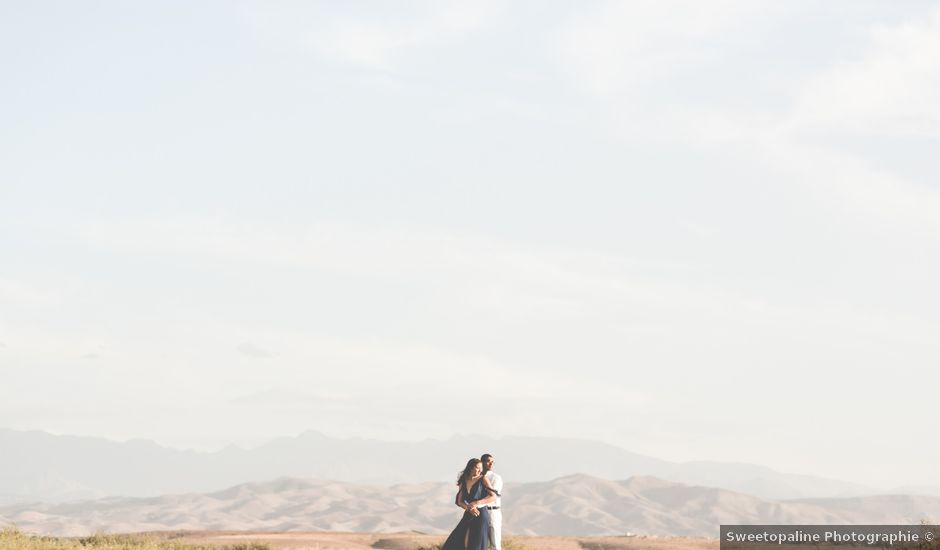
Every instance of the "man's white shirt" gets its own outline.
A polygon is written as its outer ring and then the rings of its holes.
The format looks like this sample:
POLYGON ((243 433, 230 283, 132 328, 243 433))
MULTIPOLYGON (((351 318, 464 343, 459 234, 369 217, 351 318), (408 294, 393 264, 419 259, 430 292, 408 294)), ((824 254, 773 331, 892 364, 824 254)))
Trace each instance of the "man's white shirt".
MULTIPOLYGON (((501 477, 493 471, 489 471, 484 477, 489 483, 490 487, 498 493, 502 494, 503 481, 501 477)), ((488 504, 478 505, 479 508, 490 506, 498 507, 501 506, 501 497, 497 496, 495 501, 488 504)), ((491 496, 489 493, 487 496, 491 496)))

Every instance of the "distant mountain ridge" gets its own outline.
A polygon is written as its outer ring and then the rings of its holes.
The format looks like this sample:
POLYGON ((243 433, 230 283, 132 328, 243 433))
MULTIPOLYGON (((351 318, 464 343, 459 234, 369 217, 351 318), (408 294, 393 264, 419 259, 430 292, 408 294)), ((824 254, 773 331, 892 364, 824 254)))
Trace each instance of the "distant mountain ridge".
MULTIPOLYGON (((14 523, 23 531, 53 535, 83 535, 97 531, 124 532, 178 530, 344 531, 365 532, 418 531, 428 533, 447 533, 457 522, 461 513, 452 503, 456 486, 450 482, 380 486, 307 479, 283 478, 267 482, 243 484, 213 493, 173 495, 148 498, 112 498, 63 504, 38 504, 0 507, 0 523, 14 523)), ((661 535, 716 536, 721 523, 775 524, 905 524, 940 518, 940 497, 879 496, 838 499, 806 499, 772 502, 728 490, 675 483, 648 476, 637 476, 624 481, 611 481, 584 475, 574 475, 550 481, 507 485, 503 492, 504 530, 511 534, 569 536, 621 535, 627 533, 661 535)))
POLYGON ((149 441, 116 442, 99 438, 54 435, 43 432, 0 429, 0 504, 27 501, 59 502, 108 496, 152 496, 171 493, 210 492, 242 483, 279 477, 315 478, 358 483, 410 483, 451 479, 467 458, 488 451, 497 457, 499 471, 515 482, 546 481, 579 472, 605 479, 624 479, 642 474, 677 482, 717 487, 770 499, 859 496, 881 493, 878 489, 848 482, 817 477, 782 473, 759 465, 700 461, 677 463, 637 454, 608 444, 585 440, 521 437, 456 436, 444 441, 396 442, 334 438, 308 431, 296 437, 280 437, 253 449, 230 447, 209 454, 165 448, 149 441))

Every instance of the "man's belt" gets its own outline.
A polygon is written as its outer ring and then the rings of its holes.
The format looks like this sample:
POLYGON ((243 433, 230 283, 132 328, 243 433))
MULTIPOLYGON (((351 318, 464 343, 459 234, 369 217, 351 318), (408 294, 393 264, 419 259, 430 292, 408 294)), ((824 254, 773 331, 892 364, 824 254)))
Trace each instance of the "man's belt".
POLYGON ((491 510, 499 510, 500 508, 500 506, 486 506, 486 509, 491 510))

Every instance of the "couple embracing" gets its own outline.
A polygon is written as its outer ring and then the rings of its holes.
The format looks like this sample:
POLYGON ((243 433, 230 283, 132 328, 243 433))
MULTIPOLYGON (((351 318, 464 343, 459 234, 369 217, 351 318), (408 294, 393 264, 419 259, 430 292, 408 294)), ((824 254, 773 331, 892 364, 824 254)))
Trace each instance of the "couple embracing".
POLYGON ((501 550, 501 524, 500 493, 503 483, 501 477, 492 470, 495 462, 491 454, 483 454, 480 459, 472 458, 460 474, 457 482, 459 489, 454 503, 465 510, 464 514, 457 526, 447 539, 441 550, 488 550, 490 544, 496 550, 501 550))

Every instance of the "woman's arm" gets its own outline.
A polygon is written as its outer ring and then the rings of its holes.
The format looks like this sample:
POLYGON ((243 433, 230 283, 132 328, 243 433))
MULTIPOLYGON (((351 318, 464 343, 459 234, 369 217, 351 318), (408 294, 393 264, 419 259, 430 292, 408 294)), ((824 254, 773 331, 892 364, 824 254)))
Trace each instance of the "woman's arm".
POLYGON ((479 505, 495 502, 496 498, 496 491, 492 489, 490 485, 488 480, 484 477, 482 480, 485 487, 489 495, 485 498, 470 502, 471 506, 475 507, 479 505))
POLYGON ((474 516, 479 516, 479 511, 473 506, 468 503, 462 498, 463 494, 463 488, 460 488, 455 498, 455 504, 465 510, 465 512, 469 513, 474 516))

